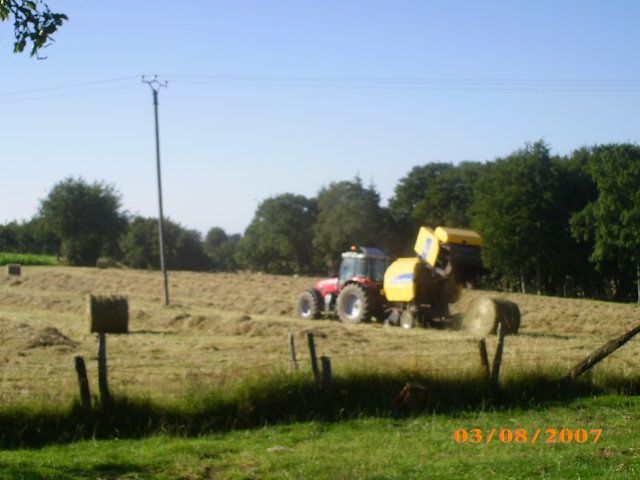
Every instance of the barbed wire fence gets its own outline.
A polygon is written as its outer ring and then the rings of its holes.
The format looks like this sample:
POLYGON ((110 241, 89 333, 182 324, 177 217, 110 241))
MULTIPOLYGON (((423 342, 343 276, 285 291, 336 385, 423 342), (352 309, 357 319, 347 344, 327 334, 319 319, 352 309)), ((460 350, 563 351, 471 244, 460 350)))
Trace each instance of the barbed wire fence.
MULTIPOLYGON (((570 374, 577 365, 586 362, 587 370, 628 341, 640 330, 637 326, 621 337, 604 343, 602 338, 592 338, 578 344, 565 344, 562 339, 540 336, 531 341, 524 342, 517 336, 496 335, 485 338, 435 339, 429 342, 434 347, 433 351, 369 351, 365 348, 350 347, 348 352, 325 339, 326 333, 317 338, 313 330, 305 333, 302 341, 290 332, 283 338, 282 349, 275 353, 243 357, 240 361, 217 364, 193 362, 175 363, 168 361, 140 361, 114 362, 109 365, 109 382, 117 394, 178 399, 206 388, 222 387, 249 378, 266 377, 270 375, 307 375, 320 385, 330 384, 334 375, 358 372, 374 375, 417 373, 437 377, 484 375, 497 386, 500 377, 494 374, 495 364, 503 376, 516 372, 539 369, 570 374), (602 349, 625 336, 629 337, 595 362, 591 357, 602 349), (480 340, 484 342, 487 355, 483 361, 480 340)), ((38 401, 66 400, 78 397, 78 377, 70 354, 69 361, 37 366, 7 361, 0 365, 0 386, 12 388, 0 388, 0 403, 17 402, 27 398, 38 401)), ((633 375, 640 355, 640 346, 636 345, 625 354, 610 360, 607 370, 633 375)), ((96 357, 89 359, 89 372, 95 372, 96 357)), ((95 375, 90 375, 92 389, 95 397, 96 389, 95 375)))

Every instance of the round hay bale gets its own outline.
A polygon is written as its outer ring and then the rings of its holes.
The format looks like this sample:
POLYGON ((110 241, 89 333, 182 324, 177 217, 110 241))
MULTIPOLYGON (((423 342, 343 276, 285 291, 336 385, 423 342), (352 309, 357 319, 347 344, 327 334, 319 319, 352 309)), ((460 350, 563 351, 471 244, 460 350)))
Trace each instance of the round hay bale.
POLYGON ((480 337, 490 334, 496 334, 498 325, 501 322, 506 329, 506 334, 516 334, 519 328, 521 318, 520 311, 517 304, 507 300, 494 298, 485 296, 480 296, 471 301, 466 311, 464 322, 467 328, 480 337))

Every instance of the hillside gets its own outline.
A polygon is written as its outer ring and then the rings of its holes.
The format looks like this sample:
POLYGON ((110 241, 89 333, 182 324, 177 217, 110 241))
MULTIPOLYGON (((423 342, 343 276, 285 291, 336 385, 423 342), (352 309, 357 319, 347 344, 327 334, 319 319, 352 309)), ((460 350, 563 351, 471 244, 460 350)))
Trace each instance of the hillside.
MULTIPOLYGON (((24 267, 21 278, 2 277, 0 281, 0 400, 9 401, 48 398, 66 399, 76 394, 73 356, 83 355, 87 361, 94 392, 97 344, 95 336, 89 333, 84 317, 86 293, 127 295, 130 303, 130 335, 108 336, 110 378, 114 391, 164 397, 180 395, 203 384, 221 384, 268 369, 290 369, 288 331, 296 335, 299 359, 305 369, 307 358, 305 332, 316 331, 319 355, 331 355, 335 371, 371 365, 435 370, 443 373, 478 368, 476 338, 468 332, 425 329, 406 330, 374 324, 344 325, 336 321, 304 321, 295 317, 295 304, 298 294, 314 282, 312 278, 249 274, 170 272, 172 306, 163 308, 161 275, 157 272, 57 267, 24 267)), ((504 372, 532 365, 568 367, 601 343, 624 332, 637 322, 639 309, 636 305, 529 295, 492 293, 518 303, 523 314, 520 335, 507 337, 504 372)), ((640 346, 637 341, 633 341, 595 370, 625 373, 636 369, 640 346)), ((466 291, 453 311, 462 311, 474 296, 491 292, 466 291)), ((495 342, 493 338, 488 341, 490 356, 495 342)))

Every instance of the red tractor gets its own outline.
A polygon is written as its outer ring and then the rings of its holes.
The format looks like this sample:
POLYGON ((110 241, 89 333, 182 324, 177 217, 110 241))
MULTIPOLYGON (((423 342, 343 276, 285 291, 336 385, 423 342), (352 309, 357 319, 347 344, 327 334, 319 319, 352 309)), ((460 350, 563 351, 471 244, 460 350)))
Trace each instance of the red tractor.
POLYGON ((299 316, 305 319, 315 319, 320 318, 323 312, 335 312, 343 323, 357 323, 370 320, 371 316, 381 320, 385 300, 382 294, 384 275, 390 261, 381 249, 369 247, 353 247, 350 251, 343 253, 338 276, 318 281, 313 288, 302 293, 299 298, 297 307, 299 316))
POLYGON ((323 312, 335 312, 342 322, 349 323, 366 322, 374 318, 380 322, 411 328, 418 325, 440 327, 448 325, 455 320, 450 314, 449 305, 459 300, 462 285, 473 283, 481 270, 481 236, 474 231, 447 227, 438 227, 434 230, 427 227, 420 227, 414 248, 415 256, 396 259, 392 264, 380 249, 368 247, 352 247, 351 251, 343 253, 338 277, 318 281, 313 288, 302 293, 297 306, 299 316, 305 319, 320 318, 323 312))

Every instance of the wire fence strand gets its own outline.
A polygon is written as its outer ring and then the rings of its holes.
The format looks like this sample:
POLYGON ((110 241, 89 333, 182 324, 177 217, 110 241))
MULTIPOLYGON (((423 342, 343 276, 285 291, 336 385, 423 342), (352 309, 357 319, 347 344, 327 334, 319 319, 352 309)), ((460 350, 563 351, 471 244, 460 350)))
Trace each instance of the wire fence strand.
MULTIPOLYGON (((204 385, 217 386, 251 377, 276 373, 311 372, 311 356, 301 341, 295 364, 283 339, 283 349, 263 355, 244 356, 240 362, 222 352, 217 362, 200 363, 192 358, 183 362, 165 360, 129 361, 120 357, 110 358, 109 369, 109 380, 114 388, 128 394, 173 397, 184 395, 189 389, 204 385)), ((347 352, 323 338, 316 339, 317 356, 330 356, 333 370, 339 375, 347 371, 386 372, 420 371, 429 374, 463 375, 482 371, 477 339, 435 339, 431 345, 447 343, 448 351, 429 351, 417 349, 404 351, 370 351, 365 347, 347 352)), ((15 401, 26 397, 75 398, 78 393, 77 377, 73 365, 73 355, 69 354, 69 362, 46 365, 36 365, 27 357, 5 357, 0 365, 0 401, 15 401)), ((505 372, 525 371, 533 367, 547 369, 569 369, 604 344, 593 340, 580 344, 558 343, 557 339, 540 339, 524 344, 522 338, 506 336, 503 354, 503 368, 505 372)), ((610 370, 625 374, 635 374, 635 367, 640 356, 640 342, 630 342, 623 353, 613 354, 607 363, 610 370)), ((97 392, 97 359, 92 356, 87 362, 92 390, 97 392)), ((497 338, 491 337, 486 339, 490 364, 495 352, 497 338)))

